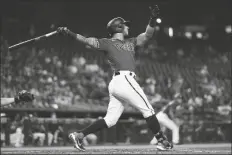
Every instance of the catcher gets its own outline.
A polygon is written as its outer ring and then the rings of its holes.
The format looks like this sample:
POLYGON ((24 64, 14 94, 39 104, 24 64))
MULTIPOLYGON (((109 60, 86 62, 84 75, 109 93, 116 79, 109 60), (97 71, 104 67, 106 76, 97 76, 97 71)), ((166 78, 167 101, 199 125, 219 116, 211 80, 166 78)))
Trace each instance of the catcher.
POLYGON ((18 95, 14 96, 16 97, 8 98, 1 98, 1 106, 5 106, 10 105, 14 103, 17 104, 21 102, 30 102, 34 100, 34 95, 29 92, 25 90, 23 90, 19 92, 18 95))

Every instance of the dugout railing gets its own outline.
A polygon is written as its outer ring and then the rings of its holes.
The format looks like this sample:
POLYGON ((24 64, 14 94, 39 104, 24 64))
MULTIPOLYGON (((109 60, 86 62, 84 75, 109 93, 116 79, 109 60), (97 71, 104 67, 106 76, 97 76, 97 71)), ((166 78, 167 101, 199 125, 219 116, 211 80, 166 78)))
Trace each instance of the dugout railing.
MULTIPOLYGON (((223 142, 227 142, 231 141, 231 119, 226 119, 222 120, 212 116, 212 113, 198 114, 191 114, 193 115, 184 114, 185 121, 180 127, 180 138, 182 143, 204 143, 223 142), (221 132, 225 135, 223 136, 218 132, 221 132), (210 115, 213 117, 205 117, 210 115), (200 117, 201 114, 204 117, 200 117)), ((152 137, 152 133, 147 129, 146 122, 141 119, 140 115, 136 118, 135 114, 135 117, 126 119, 124 118, 120 119, 117 125, 107 130, 106 129, 96 134, 98 138, 98 144, 102 144, 109 143, 113 144, 122 143, 126 143, 128 142, 132 144, 141 143, 146 143, 148 144, 152 137)), ((49 126, 58 124, 62 126, 64 130, 64 133, 62 138, 63 142, 61 145, 69 145, 71 144, 68 139, 68 132, 76 131, 85 127, 98 118, 45 118, 39 117, 31 119, 31 123, 35 123, 44 124, 46 131, 46 137, 44 145, 48 145, 47 140, 48 140, 47 133, 50 131, 49 126)), ((9 119, 1 116, 1 129, 4 129, 5 135, 5 144, 9 146, 10 144, 10 129, 12 121, 9 119)), ((166 133, 170 139, 171 137, 171 132, 166 129, 166 133)))

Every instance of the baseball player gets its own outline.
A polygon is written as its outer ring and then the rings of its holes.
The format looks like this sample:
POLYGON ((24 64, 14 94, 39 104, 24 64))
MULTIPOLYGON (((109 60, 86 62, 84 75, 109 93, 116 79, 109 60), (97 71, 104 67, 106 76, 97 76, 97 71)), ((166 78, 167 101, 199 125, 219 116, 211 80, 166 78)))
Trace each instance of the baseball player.
POLYGON ((1 98, 1 106, 3 106, 10 105, 14 103, 17 104, 21 102, 29 102, 33 100, 34 99, 34 95, 30 93, 25 90, 23 90, 19 92, 17 96, 10 98, 1 98))
POLYGON ((107 55, 109 63, 114 73, 108 87, 110 99, 106 115, 103 119, 98 120, 86 128, 78 132, 70 133, 69 137, 73 143, 75 148, 81 151, 85 151, 83 144, 83 138, 89 134, 94 133, 105 128, 109 128, 115 125, 120 117, 124 109, 124 104, 129 103, 134 107, 141 112, 146 121, 148 126, 154 134, 158 141, 157 149, 162 150, 170 150, 173 146, 167 139, 160 129, 160 125, 156 117, 153 107, 152 107, 142 89, 135 79, 135 59, 134 57, 135 53, 135 49, 144 45, 153 35, 155 28, 155 22, 159 15, 159 10, 158 5, 154 6, 150 7, 150 19, 145 32, 141 34, 134 38, 125 39, 128 34, 129 27, 130 22, 125 20, 120 17, 115 18, 109 21, 107 25, 107 29, 111 38, 109 39, 105 38, 99 39, 92 37, 87 38, 79 34, 74 33, 65 27, 61 27, 56 30, 60 33, 69 36, 82 43, 92 48, 103 52, 107 55))

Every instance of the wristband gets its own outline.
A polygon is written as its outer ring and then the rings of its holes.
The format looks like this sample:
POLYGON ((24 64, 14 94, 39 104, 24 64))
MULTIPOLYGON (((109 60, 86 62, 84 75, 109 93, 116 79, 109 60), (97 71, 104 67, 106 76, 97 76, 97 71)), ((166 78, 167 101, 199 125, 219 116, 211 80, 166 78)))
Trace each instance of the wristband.
POLYGON ((150 17, 149 24, 150 27, 155 27, 155 22, 156 18, 152 17, 150 17))
POLYGON ((69 30, 67 30, 67 34, 71 37, 76 38, 77 35, 75 35, 77 34, 69 30))

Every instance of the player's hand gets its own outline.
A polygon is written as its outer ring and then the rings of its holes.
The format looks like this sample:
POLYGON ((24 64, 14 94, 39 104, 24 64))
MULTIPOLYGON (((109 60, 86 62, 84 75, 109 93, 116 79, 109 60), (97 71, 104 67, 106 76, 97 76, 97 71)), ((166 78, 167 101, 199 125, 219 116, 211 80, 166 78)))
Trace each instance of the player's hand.
POLYGON ((61 34, 66 35, 67 34, 69 30, 68 31, 67 27, 59 27, 58 29, 57 27, 57 32, 61 34))
POLYGON ((150 11, 150 14, 151 18, 155 18, 159 17, 160 11, 159 7, 157 6, 159 5, 153 5, 155 6, 151 6, 149 7, 150 11))
POLYGON ((34 95, 31 93, 25 90, 22 90, 22 92, 21 90, 15 98, 15 102, 17 103, 22 102, 30 102, 34 100, 34 95))

